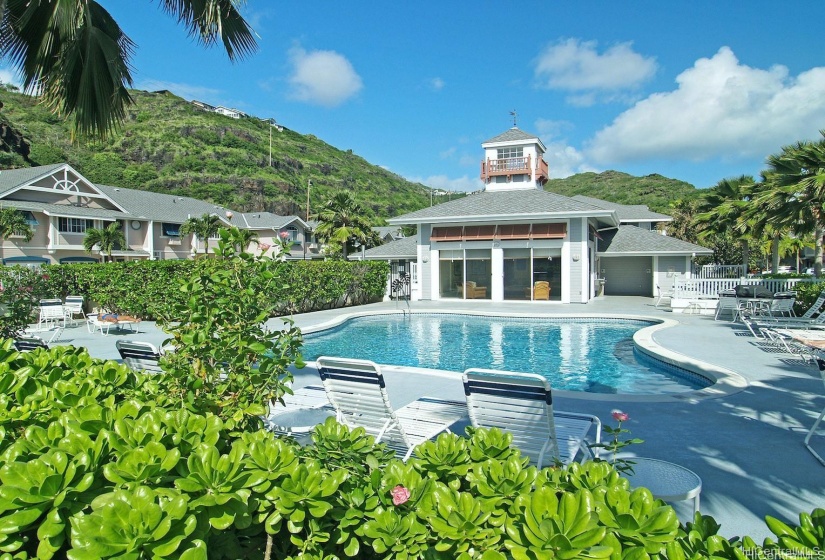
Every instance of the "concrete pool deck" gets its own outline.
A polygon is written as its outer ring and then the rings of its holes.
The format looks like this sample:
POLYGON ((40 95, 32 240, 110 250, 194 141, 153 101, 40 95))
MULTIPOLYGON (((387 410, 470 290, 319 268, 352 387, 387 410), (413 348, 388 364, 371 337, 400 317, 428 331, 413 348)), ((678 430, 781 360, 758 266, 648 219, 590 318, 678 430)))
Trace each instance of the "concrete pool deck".
MULTIPOLYGON (((515 302, 501 303, 449 301, 411 303, 412 311, 499 313, 554 316, 576 315, 649 317, 669 322, 669 326, 654 329, 649 335, 653 343, 662 347, 670 357, 703 362, 715 369, 730 370, 748 382, 718 394, 696 398, 689 393, 675 398, 648 400, 615 395, 589 396, 558 392, 553 404, 558 409, 596 414, 608 425, 615 425, 610 412, 617 408, 631 415, 625 426, 645 443, 627 449, 635 455, 670 461, 688 468, 702 477, 701 512, 714 517, 722 526, 720 533, 727 537, 749 535, 759 542, 770 534, 763 520, 766 514, 796 525, 799 513, 825 506, 825 468, 803 446, 803 438, 825 404, 825 387, 817 369, 792 355, 765 351, 741 324, 713 320, 713 316, 672 314, 667 308, 655 308, 653 298, 608 296, 580 305, 515 302)), ((402 375, 394 368, 386 368, 387 386, 396 408, 425 395, 454 399, 464 399, 459 375, 406 372, 402 375)), ((84 325, 66 329, 57 344, 85 346, 94 357, 117 359, 116 339, 144 340, 158 345, 167 337, 150 321, 139 325, 140 333, 112 330, 110 335, 90 334, 84 325)), ((307 331, 353 313, 378 313, 406 309, 405 304, 385 303, 304 314, 293 317, 296 325, 307 331)), ((316 372, 310 368, 296 372, 296 386, 319 383, 316 372)), ((816 435, 811 443, 821 454, 825 453, 825 435, 816 435)), ((674 504, 683 521, 690 516, 690 503, 674 504)), ((280 328, 281 320, 271 320, 271 328, 280 328)))

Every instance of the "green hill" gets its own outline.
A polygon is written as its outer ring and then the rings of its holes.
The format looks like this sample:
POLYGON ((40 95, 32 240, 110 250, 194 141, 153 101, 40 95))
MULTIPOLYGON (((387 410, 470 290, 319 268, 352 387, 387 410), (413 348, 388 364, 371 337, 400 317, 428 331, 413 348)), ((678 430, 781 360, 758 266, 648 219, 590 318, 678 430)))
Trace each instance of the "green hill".
POLYGON ((342 151, 311 135, 304 135, 285 128, 281 131, 254 117, 238 119, 200 110, 187 101, 168 92, 131 91, 135 100, 119 133, 104 141, 72 143, 69 126, 37 103, 33 97, 7 91, 0 91, 3 106, 0 125, 6 124, 19 130, 31 146, 28 161, 16 154, 0 154, 0 167, 20 167, 67 162, 93 182, 204 199, 242 211, 269 211, 284 215, 305 216, 308 180, 312 181, 310 192, 311 205, 314 210, 338 189, 350 190, 361 204, 382 218, 416 210, 430 204, 430 190, 368 162, 351 151, 342 151))
MULTIPOLYGON (((352 191, 356 199, 381 220, 430 206, 430 189, 371 164, 351 151, 340 150, 313 136, 286 129, 280 130, 255 117, 236 119, 202 110, 169 92, 132 91, 135 102, 129 109, 121 130, 106 141, 72 143, 69 125, 37 103, 35 98, 0 87, 0 99, 4 103, 0 112, 0 150, 0 169, 67 162, 93 182, 198 198, 243 211, 269 211, 283 215, 305 216, 308 180, 313 182, 310 190, 311 208, 315 209, 339 188, 352 191), (25 142, 13 132, 19 131, 25 142)), ((646 204, 654 211, 667 212, 670 201, 698 195, 693 185, 658 175, 636 177, 613 170, 598 174, 586 173, 549 181, 544 189, 569 196, 580 194, 624 204, 646 204)), ((452 196, 435 196, 436 204, 456 197, 452 196)))
POLYGON ((545 190, 566 196, 583 195, 621 204, 645 204, 653 211, 668 213, 670 202, 679 199, 691 199, 699 196, 700 192, 689 183, 655 174, 639 177, 616 171, 606 171, 598 174, 590 172, 578 174, 562 179, 552 179, 544 186, 545 190))

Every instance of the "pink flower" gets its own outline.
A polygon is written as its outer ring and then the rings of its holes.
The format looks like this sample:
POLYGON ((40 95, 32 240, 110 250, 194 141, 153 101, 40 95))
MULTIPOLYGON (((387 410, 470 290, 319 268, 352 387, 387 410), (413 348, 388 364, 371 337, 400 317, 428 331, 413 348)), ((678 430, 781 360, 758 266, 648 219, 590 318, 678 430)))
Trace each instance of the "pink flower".
POLYGON ((400 485, 398 485, 391 490, 390 493, 392 497, 393 504, 397 506, 402 504, 408 501, 410 497, 410 491, 406 488, 400 485))
POLYGON ((623 422, 629 420, 629 415, 619 410, 613 410, 611 414, 614 419, 618 422, 623 422))
POLYGON ((284 240, 285 240, 289 237, 289 233, 285 231, 283 231, 279 233, 279 237, 284 240))
POLYGON ((271 245, 267 243, 260 243, 259 246, 262 252, 267 252, 271 247, 271 245))
POLYGON ((227 211, 225 215, 226 215, 227 218, 231 220, 232 219, 234 215, 231 211, 227 211))

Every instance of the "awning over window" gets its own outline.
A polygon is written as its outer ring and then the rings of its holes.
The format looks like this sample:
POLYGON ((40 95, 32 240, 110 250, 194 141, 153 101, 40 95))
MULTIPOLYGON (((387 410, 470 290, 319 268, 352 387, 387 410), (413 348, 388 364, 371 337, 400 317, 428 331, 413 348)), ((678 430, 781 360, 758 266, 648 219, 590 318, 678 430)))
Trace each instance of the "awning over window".
POLYGON ((463 234, 463 226, 459 226, 455 227, 434 227, 431 236, 431 240, 436 241, 461 241, 463 234))
POLYGON ((566 223, 546 223, 544 224, 532 224, 531 239, 563 239, 566 235, 566 223))
POLYGON ((496 225, 483 225, 481 226, 465 226, 464 229, 463 239, 466 241, 479 240, 493 240, 496 229, 496 225))
POLYGON ((77 256, 72 257, 66 257, 59 259, 59 263, 62 264, 85 263, 99 263, 99 260, 97 258, 89 257, 77 256))
POLYGON ((529 239, 530 228, 530 224, 512 224, 508 225, 499 225, 496 238, 504 240, 509 239, 529 239))

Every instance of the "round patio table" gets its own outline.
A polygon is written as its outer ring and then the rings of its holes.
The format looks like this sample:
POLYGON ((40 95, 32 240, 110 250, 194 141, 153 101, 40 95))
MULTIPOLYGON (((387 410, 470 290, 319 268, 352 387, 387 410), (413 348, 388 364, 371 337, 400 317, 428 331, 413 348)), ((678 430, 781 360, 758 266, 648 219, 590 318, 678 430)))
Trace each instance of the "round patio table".
POLYGON ((700 496, 702 485, 700 477, 690 470, 677 464, 657 459, 641 457, 627 458, 635 463, 632 466, 634 473, 624 475, 630 482, 632 487, 644 487, 649 489, 654 497, 667 502, 687 500, 692 498, 694 502, 694 512, 698 512, 700 505, 700 496))

